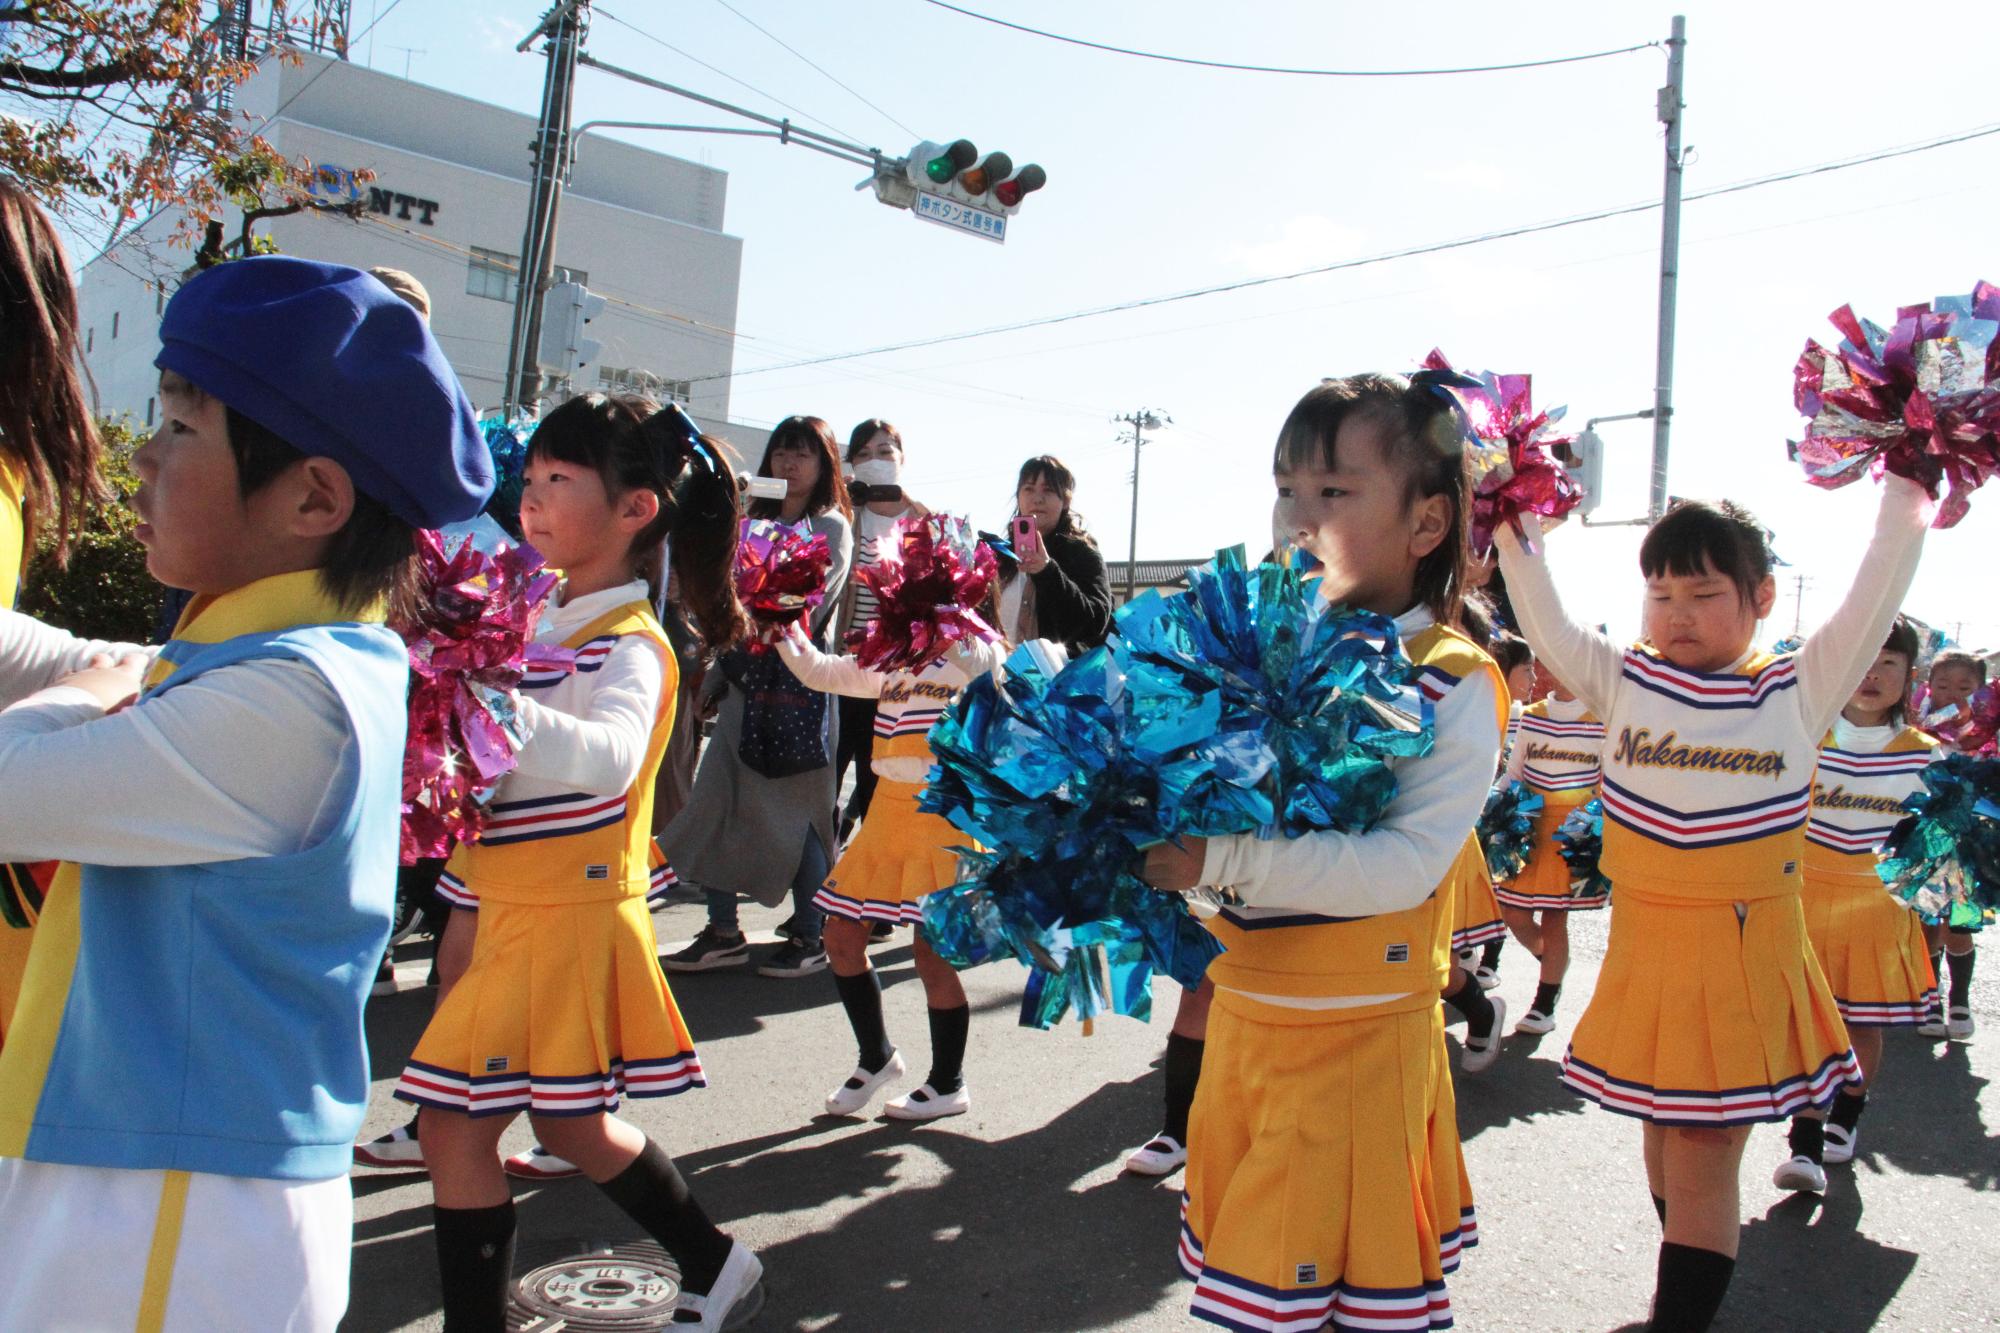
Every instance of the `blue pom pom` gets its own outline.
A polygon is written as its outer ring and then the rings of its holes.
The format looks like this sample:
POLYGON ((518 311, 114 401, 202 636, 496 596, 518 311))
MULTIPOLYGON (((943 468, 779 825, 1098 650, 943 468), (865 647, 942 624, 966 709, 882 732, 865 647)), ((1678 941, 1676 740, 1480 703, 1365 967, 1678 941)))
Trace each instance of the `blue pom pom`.
POLYGON ((1601 800, 1593 799, 1569 814, 1553 836, 1559 851, 1569 868, 1571 877, 1572 897, 1595 898, 1609 894, 1611 883, 1598 869, 1601 852, 1604 819, 1601 800))
POLYGON ((1484 853, 1488 870, 1495 881, 1504 882, 1519 877, 1533 856, 1535 819, 1542 813, 1545 802, 1541 794, 1522 784, 1510 783, 1492 790, 1475 828, 1484 853))
POLYGON ((1911 795, 1904 804, 1912 813, 1899 822, 1884 843, 1876 872, 1891 892, 1917 909, 1927 922, 1975 930, 1991 924, 2000 905, 2000 760, 1952 754, 1930 764, 1921 776, 1927 790, 1911 795))

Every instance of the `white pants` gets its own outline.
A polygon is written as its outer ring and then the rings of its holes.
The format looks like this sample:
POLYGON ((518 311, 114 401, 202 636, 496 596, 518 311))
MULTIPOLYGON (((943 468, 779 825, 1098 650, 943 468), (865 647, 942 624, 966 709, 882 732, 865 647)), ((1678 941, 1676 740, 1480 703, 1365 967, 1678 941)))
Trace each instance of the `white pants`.
POLYGON ((0 1329, 50 1331, 159 1330, 333 1333, 347 1306, 352 1232, 352 1196, 348 1178, 299 1182, 194 1173, 85 1167, 0 1159, 0 1250, 7 1276, 0 1284, 0 1329))

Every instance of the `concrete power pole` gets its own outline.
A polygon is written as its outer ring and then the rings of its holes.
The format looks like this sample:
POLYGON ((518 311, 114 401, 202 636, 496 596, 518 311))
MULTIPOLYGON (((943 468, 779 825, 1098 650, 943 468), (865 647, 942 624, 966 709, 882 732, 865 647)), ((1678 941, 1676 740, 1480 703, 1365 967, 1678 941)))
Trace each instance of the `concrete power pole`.
POLYGON ((534 166, 531 200, 520 256, 504 403, 508 415, 533 411, 541 396, 542 377, 537 357, 544 296, 553 275, 554 241, 562 189, 568 166, 572 106, 577 60, 589 22, 588 0, 564 0, 545 15, 539 28, 516 48, 523 51, 543 36, 549 36, 544 94, 535 138, 531 146, 534 166))
POLYGON ((1148 430, 1157 431, 1171 423, 1171 416, 1142 407, 1134 413, 1112 418, 1114 422, 1126 424, 1131 428, 1131 438, 1134 450, 1134 464, 1132 478, 1132 505, 1126 581, 1126 602, 1130 602, 1136 594, 1136 544, 1139 507, 1140 456, 1144 443, 1144 432, 1148 430))
POLYGON ((1653 457, 1648 516, 1655 523, 1664 515, 1668 493, 1668 461, 1671 420, 1682 178, 1685 159, 1682 143, 1686 36, 1684 17, 1676 15, 1671 22, 1667 84, 1659 90, 1658 118, 1666 127, 1659 298, 1653 457))

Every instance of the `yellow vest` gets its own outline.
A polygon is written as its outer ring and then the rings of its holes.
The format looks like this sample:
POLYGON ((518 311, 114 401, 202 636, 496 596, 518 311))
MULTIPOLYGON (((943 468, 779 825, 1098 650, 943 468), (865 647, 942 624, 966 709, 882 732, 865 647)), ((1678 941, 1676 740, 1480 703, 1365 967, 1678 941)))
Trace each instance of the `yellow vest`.
POLYGON ((1876 881, 1877 848, 1905 813, 1902 799, 1923 789, 1922 772, 1929 766, 1936 739, 1907 725, 1880 751, 1868 754, 1837 749, 1831 733, 1821 747, 1805 836, 1805 870, 1809 876, 1876 881))
POLYGON ((660 705, 637 781, 627 793, 610 797, 580 793, 493 804, 479 842, 457 848, 446 871, 464 882, 485 902, 551 906, 645 896, 649 889, 653 780, 672 731, 678 684, 676 660, 664 632, 645 602, 633 602, 612 610, 564 641, 572 650, 603 636, 642 635, 660 646, 666 669, 660 705))
POLYGON ((25 474, 14 460, 0 453, 0 608, 12 609, 17 603, 21 577, 26 560, 25 541, 25 474))
MULTIPOLYGON (((1432 1005, 1449 974, 1453 895, 1459 884, 1484 873, 1484 857, 1469 829, 1466 842, 1449 871, 1424 902, 1403 911, 1353 919, 1303 914, 1249 917, 1225 910, 1205 923, 1227 950, 1209 964, 1208 976, 1219 986, 1238 991, 1303 999, 1392 994, 1402 997, 1382 1006, 1383 1013, 1432 1005)), ((1493 659, 1470 639, 1455 630, 1433 625, 1411 637, 1404 647, 1419 670, 1423 691, 1435 701, 1466 677, 1484 672, 1494 688, 1496 736, 1504 734, 1508 718, 1508 696, 1503 677, 1493 659)), ((1483 789, 1486 774, 1476 777, 1483 789)))

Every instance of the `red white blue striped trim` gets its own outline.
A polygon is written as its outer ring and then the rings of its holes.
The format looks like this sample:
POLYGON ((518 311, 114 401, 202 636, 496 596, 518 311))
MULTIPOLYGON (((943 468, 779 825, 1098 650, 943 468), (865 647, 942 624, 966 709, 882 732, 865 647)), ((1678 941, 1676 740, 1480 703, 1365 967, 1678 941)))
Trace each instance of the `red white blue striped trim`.
POLYGON ((532 691, 551 688, 572 674, 587 675, 601 670, 608 658, 619 636, 605 635, 591 640, 576 650, 574 666, 550 666, 531 668, 524 675, 519 689, 532 691))
POLYGON ((1576 1058, 1572 1048, 1564 1057, 1560 1076, 1569 1087, 1607 1109, 1662 1125, 1698 1127, 1755 1123, 1787 1119, 1808 1107, 1826 1108, 1843 1084, 1860 1084, 1863 1078, 1851 1049, 1827 1058, 1811 1075, 1797 1075, 1774 1086, 1737 1088, 1725 1090, 1663 1090, 1635 1082, 1613 1078, 1604 1071, 1576 1058))
POLYGON ((408 1062, 393 1095, 399 1100, 479 1117, 523 1112, 552 1116, 582 1116, 615 1111, 622 1094, 633 1099, 669 1096, 708 1085, 697 1053, 689 1051, 665 1058, 626 1062, 614 1058, 610 1072, 577 1076, 536 1076, 532 1072, 472 1076, 415 1061, 408 1062))
MULTIPOLYGON (((1358 1287, 1339 1280, 1322 1285, 1281 1289, 1250 1281, 1205 1264, 1202 1245, 1186 1221, 1186 1202, 1184 1197, 1177 1258, 1185 1276, 1196 1283, 1190 1311, 1196 1318, 1241 1333, 1316 1333, 1320 1329, 1387 1331, 1391 1333, 1433 1333, 1454 1327, 1451 1303, 1445 1282, 1426 1279, 1419 1285, 1397 1289, 1358 1287)), ((1468 1206, 1457 1229, 1440 1238, 1440 1267, 1447 1274, 1456 1270, 1462 1250, 1477 1244, 1476 1223, 1468 1206)))
POLYGON ((1650 839, 1678 848, 1701 848, 1721 846, 1764 838, 1800 827, 1806 820, 1811 798, 1810 786, 1761 801, 1700 811, 1683 811, 1636 795, 1606 776, 1601 781, 1603 810, 1607 818, 1650 839))
POLYGON ((915 924, 922 920, 922 900, 894 901, 855 898, 839 893, 828 887, 822 887, 813 897, 813 906, 828 914, 852 920, 881 921, 892 925, 915 924))
POLYGON ((434 890, 438 897, 455 909, 473 911, 479 910, 479 897, 476 891, 470 888, 463 879, 445 870, 441 873, 434 890))
POLYGON ((1831 824, 1816 817, 1808 817, 1805 836, 1807 841, 1843 854, 1860 855, 1872 852, 1885 840, 1897 821, 1892 820, 1858 829, 1831 824))
POLYGON ((1774 693, 1797 686, 1795 663, 1790 656, 1779 658, 1752 675, 1698 672, 1680 668, 1638 650, 1628 649, 1624 657, 1623 678, 1645 689, 1694 708, 1706 710, 1753 710, 1764 705, 1774 693))
POLYGON ((1495 884, 1495 896, 1502 905, 1523 910, 1542 911, 1571 911, 1601 909, 1609 900, 1609 892, 1586 896, 1567 893, 1533 894, 1518 891, 1504 884, 1495 884))
POLYGON ((1523 777, 1527 784, 1544 793, 1589 789, 1596 786, 1600 779, 1601 765, 1582 767, 1558 773, 1540 767, 1532 762, 1524 764, 1523 777))
POLYGON ((647 901, 651 903, 666 895, 679 885, 680 880, 670 864, 663 862, 650 872, 647 901))
POLYGON ((1925 990, 1916 1000, 1897 1002, 1854 1002, 1836 996, 1836 1003, 1844 1022, 1851 1026, 1917 1026, 1939 1006, 1939 993, 1934 987, 1925 990))
POLYGON ((627 794, 606 797, 579 792, 493 804, 479 840, 482 845, 495 846, 573 835, 621 823, 626 816, 627 794))
POLYGON ((1281 908, 1259 908, 1231 905, 1222 907, 1218 916, 1244 932, 1276 928, 1303 927, 1340 924, 1366 919, 1362 917, 1348 917, 1296 912, 1281 908))
POLYGON ((1606 734, 1606 726, 1601 722, 1579 721, 1562 721, 1530 714, 1522 714, 1518 720, 1520 732, 1532 732, 1562 739, 1593 740, 1602 741, 1606 734))
POLYGON ((1873 778, 1888 775, 1920 775, 1933 761, 1929 751, 1911 751, 1867 753, 1847 751, 1825 746, 1819 753, 1819 767, 1824 771, 1850 777, 1873 778))
POLYGON ((1423 666, 1418 669, 1415 683, 1423 698, 1433 704, 1440 700, 1459 684, 1462 678, 1435 666, 1423 666))
POLYGON ((926 734, 949 711, 943 707, 927 707, 923 708, 909 708, 893 715, 878 711, 874 725, 874 732, 878 740, 912 734, 926 734))
POLYGON ((1451 939, 1451 951, 1457 953, 1479 946, 1492 940, 1505 938, 1507 932, 1503 921, 1494 921, 1470 925, 1453 931, 1451 939))

